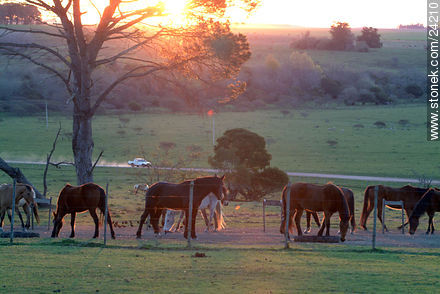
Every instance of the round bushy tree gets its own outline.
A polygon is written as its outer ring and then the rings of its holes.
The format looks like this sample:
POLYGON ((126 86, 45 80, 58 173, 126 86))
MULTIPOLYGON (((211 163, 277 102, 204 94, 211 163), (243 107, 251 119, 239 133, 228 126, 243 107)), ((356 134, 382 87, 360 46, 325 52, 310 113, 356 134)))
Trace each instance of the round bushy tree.
POLYGON ((238 192, 247 200, 260 200, 264 195, 281 190, 283 186, 287 184, 288 180, 287 174, 279 169, 270 166, 271 155, 267 152, 265 139, 259 135, 246 129, 238 128, 226 131, 221 137, 217 139, 217 143, 214 147, 214 155, 209 158, 209 162, 212 167, 225 170, 231 191, 235 196, 238 192))

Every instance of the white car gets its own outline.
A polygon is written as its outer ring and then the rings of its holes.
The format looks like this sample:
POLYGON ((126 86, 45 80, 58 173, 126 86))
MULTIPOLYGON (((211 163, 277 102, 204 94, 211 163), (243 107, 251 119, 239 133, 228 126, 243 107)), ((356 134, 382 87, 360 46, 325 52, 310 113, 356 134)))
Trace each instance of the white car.
POLYGON ((144 160, 146 159, 140 158, 136 158, 132 161, 128 161, 128 164, 132 166, 130 167, 152 167, 152 166, 151 162, 144 160))

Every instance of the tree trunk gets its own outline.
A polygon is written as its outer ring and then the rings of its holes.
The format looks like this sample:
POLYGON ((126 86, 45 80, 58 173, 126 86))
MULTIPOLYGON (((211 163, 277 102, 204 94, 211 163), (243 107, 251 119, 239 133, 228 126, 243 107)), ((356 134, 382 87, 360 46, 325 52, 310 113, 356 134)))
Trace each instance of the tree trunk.
POLYGON ((92 119, 89 114, 89 106, 86 111, 78 109, 77 102, 74 107, 73 122, 73 129, 72 148, 74 156, 74 161, 76 170, 77 178, 77 184, 80 185, 90 182, 93 182, 92 165, 92 156, 94 143, 92 137, 92 119))
POLYGON ((37 198, 44 199, 46 199, 35 187, 24 175, 19 168, 14 168, 10 166, 1 158, 0 159, 0 170, 2 170, 12 178, 14 179, 15 178, 18 183, 22 183, 30 185, 33 187, 37 198))

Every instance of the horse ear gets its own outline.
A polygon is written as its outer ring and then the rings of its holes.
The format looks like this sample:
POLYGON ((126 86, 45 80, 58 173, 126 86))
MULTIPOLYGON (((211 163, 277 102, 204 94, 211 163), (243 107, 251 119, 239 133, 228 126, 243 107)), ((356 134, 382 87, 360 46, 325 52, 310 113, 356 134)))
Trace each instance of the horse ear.
POLYGON ((221 178, 221 180, 224 180, 225 176, 224 174, 221 178))

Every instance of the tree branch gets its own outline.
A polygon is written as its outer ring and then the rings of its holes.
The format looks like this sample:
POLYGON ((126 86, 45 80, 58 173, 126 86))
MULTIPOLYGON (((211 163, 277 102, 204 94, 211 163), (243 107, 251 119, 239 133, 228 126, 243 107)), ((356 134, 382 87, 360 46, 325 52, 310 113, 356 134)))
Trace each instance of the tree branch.
POLYGON ((40 30, 28 29, 19 29, 6 26, 0 25, 0 29, 7 31, 14 32, 23 33, 42 34, 65 39, 67 38, 65 36, 61 34, 57 34, 44 31, 40 30))
POLYGON ((42 50, 47 52, 58 58, 61 61, 67 66, 70 68, 72 67, 72 64, 60 54, 54 50, 50 48, 49 47, 34 43, 23 44, 17 43, 4 42, 0 42, 0 48, 4 47, 8 48, 11 47, 15 48, 36 49, 42 50))
POLYGON ((101 157, 102 156, 104 151, 102 150, 99 155, 92 167, 90 171, 89 172, 90 176, 92 174, 95 167, 99 161, 101 157))
POLYGON ((69 81, 59 72, 53 68, 41 62, 35 60, 31 57, 18 51, 6 48, 1 48, 0 46, 0 51, 3 50, 11 53, 8 53, 28 60, 32 63, 45 69, 53 73, 59 78, 63 81, 69 94, 72 94, 73 91, 70 87, 69 81))

